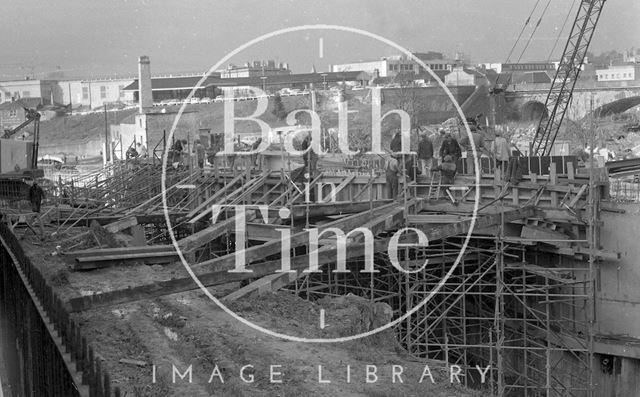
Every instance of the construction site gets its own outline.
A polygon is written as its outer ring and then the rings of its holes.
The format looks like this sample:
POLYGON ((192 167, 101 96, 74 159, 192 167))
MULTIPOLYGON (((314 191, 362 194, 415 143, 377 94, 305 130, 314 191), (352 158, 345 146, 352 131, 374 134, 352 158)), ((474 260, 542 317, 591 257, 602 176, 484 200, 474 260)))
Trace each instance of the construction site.
MULTIPOLYGON (((383 127, 381 141, 386 154, 341 154, 342 139, 321 135, 322 144, 308 144, 292 154, 283 132, 260 153, 226 152, 227 137, 204 129, 187 137, 177 120, 170 131, 150 131, 148 156, 126 155, 138 143, 119 141, 100 165, 70 175, 38 164, 39 114, 30 111, 17 130, 33 128, 33 142, 1 139, 2 161, 13 151, 25 151, 24 166, 0 170, 0 396, 289 396, 312 395, 367 396, 561 396, 604 397, 640 395, 640 317, 638 309, 640 206, 640 159, 603 162, 592 150, 586 157, 551 154, 605 0, 580 1, 574 23, 527 155, 514 152, 503 166, 476 148, 457 162, 458 171, 452 184, 443 180, 444 171, 420 172, 415 154, 419 134, 408 127, 402 152, 389 148, 394 129, 383 127), (399 166, 399 192, 394 195, 387 171, 393 162, 399 166), (193 153, 202 144, 209 155, 203 165, 193 153), (44 193, 34 206, 34 185, 44 193), (174 148, 185 137, 183 155, 174 148)), ((473 130, 484 130, 486 140, 495 139, 501 118, 495 106, 504 101, 506 87, 496 84, 485 93, 490 112, 484 127, 448 109, 449 123, 434 123, 460 141, 473 130)), ((160 119, 180 117, 181 112, 156 114, 150 111, 151 83, 147 57, 140 57, 137 122, 142 119, 146 130, 160 119)), ((316 111, 323 94, 312 88, 294 107, 316 111)), ((342 93, 335 114, 355 99, 342 93)), ((591 118, 586 130, 594 141, 597 117, 591 118)), ((373 150, 375 137, 361 140, 373 150)), ((376 103, 374 93, 357 93, 376 103)), ((344 142, 362 144, 351 135, 344 142)))

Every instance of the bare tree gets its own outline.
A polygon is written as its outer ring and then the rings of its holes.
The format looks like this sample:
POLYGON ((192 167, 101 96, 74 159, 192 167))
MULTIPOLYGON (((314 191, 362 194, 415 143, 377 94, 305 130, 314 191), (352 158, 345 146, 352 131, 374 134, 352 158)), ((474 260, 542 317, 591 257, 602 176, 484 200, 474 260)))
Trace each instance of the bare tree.
POLYGON ((399 73, 394 79, 395 83, 400 85, 395 91, 391 102, 396 109, 405 111, 410 116, 411 122, 411 131, 416 132, 420 131, 420 127, 424 122, 424 116, 427 110, 426 99, 424 95, 421 95, 421 87, 414 82, 415 74, 399 73))

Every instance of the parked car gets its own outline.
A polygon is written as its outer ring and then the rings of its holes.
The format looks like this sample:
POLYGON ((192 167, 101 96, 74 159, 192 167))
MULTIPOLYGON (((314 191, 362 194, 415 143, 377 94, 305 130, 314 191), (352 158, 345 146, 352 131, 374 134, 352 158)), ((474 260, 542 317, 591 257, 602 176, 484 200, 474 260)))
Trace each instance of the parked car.
POLYGON ((39 166, 48 167, 56 167, 54 168, 60 169, 61 165, 64 163, 63 159, 57 156, 52 156, 48 154, 38 158, 38 164, 39 166))
POLYGON ((214 102, 220 102, 224 100, 224 95, 217 95, 214 100, 214 102))
POLYGON ((210 98, 208 97, 204 97, 200 99, 200 103, 211 103, 214 101, 210 98))
POLYGON ((192 97, 189 102, 191 104, 199 104, 200 102, 200 98, 196 97, 192 97))

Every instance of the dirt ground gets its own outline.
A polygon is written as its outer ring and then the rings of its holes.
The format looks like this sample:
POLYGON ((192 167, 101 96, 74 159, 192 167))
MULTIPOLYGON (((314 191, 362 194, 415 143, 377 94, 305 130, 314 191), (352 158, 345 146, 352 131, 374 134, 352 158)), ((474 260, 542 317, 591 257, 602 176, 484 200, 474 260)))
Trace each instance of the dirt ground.
MULTIPOLYGON (((448 369, 438 362, 420 361, 409 356, 400 349, 391 332, 355 341, 340 343, 315 343, 293 342, 266 334, 248 326, 228 314, 207 298, 202 291, 196 290, 161 298, 83 312, 75 315, 83 332, 109 372, 114 386, 119 386, 125 396, 372 396, 415 396, 456 397, 489 395, 482 392, 469 390, 450 380, 448 369)), ((359 312, 349 307, 338 307, 329 300, 309 302, 286 290, 264 296, 239 299, 228 307, 243 318, 271 330, 305 338, 336 337, 350 334, 359 312), (326 310, 325 329, 320 329, 319 316, 321 308, 326 310)), ((53 255, 57 241, 41 243, 30 237, 23 239, 25 250, 55 288, 65 298, 134 285, 139 282, 182 276, 179 265, 159 266, 136 265, 80 272, 71 271, 59 254, 53 255)), ((237 284, 222 285, 212 292, 217 295, 237 289, 237 284)))

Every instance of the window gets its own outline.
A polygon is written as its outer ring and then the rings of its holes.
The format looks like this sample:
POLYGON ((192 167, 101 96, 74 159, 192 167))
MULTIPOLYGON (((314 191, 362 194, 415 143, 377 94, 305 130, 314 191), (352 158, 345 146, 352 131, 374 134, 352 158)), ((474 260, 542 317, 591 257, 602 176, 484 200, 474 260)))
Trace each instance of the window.
POLYGON ((121 85, 119 87, 119 96, 120 98, 124 97, 124 93, 123 89, 124 87, 125 86, 121 85))
POLYGON ((82 90, 83 96, 83 100, 88 100, 89 98, 89 88, 87 87, 83 87, 82 90))
POLYGON ((106 99, 106 86, 100 86, 100 95, 101 99, 106 99))
POLYGON ((15 109, 10 109, 9 112, 9 117, 16 117, 17 115, 17 110, 15 109))

